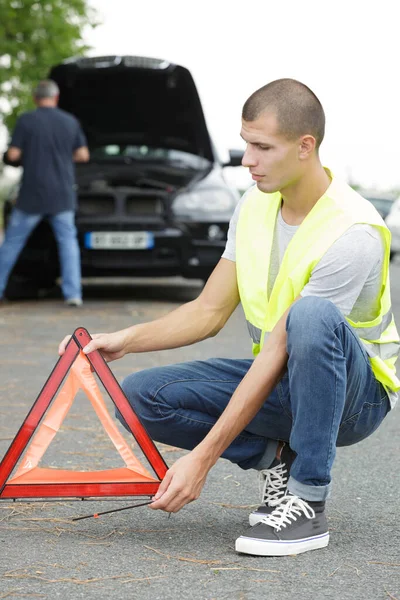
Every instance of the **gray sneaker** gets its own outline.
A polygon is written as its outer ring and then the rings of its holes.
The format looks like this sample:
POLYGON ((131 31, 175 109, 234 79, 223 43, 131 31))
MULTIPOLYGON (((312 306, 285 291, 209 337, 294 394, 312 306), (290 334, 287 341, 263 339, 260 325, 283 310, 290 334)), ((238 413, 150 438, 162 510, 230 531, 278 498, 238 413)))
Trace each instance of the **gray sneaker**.
POLYGON ((275 509, 260 522, 248 530, 246 534, 239 537, 236 541, 236 551, 247 554, 262 556, 280 556, 298 554, 311 550, 326 547, 329 542, 329 536, 328 527, 324 511, 325 502, 307 502, 294 495, 288 494, 276 502, 275 509))
POLYGON ((281 453, 280 459, 275 459, 270 468, 259 471, 259 484, 261 496, 261 505, 249 515, 249 522, 251 526, 255 525, 261 521, 264 517, 272 512, 275 507, 274 503, 285 495, 290 472, 290 469, 296 455, 290 448, 288 444, 284 444, 281 453))

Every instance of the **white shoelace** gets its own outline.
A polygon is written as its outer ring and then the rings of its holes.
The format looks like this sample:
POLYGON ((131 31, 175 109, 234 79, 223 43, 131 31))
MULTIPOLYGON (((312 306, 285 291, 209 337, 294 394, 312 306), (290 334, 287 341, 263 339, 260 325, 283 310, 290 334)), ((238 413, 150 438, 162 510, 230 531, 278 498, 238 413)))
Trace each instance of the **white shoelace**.
POLYGON ((315 518, 315 512, 305 501, 294 495, 286 495, 273 503, 278 507, 273 512, 262 519, 261 523, 271 526, 277 531, 297 520, 297 518, 303 514, 307 517, 311 519, 315 518))
POLYGON ((261 495, 261 502, 271 506, 273 502, 277 501, 281 496, 285 494, 285 487, 287 484, 287 474, 288 472, 285 463, 281 463, 272 468, 259 471, 259 487, 261 495))

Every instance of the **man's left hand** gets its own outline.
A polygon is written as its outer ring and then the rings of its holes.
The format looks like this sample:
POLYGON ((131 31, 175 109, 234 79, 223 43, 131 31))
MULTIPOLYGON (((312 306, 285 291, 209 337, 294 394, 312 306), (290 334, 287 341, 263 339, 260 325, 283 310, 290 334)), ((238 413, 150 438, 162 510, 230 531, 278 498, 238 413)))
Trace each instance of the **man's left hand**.
POLYGON ((168 512, 177 512, 187 504, 198 498, 204 485, 208 472, 212 465, 208 464, 208 461, 203 460, 197 456, 193 452, 177 460, 171 468, 167 472, 157 492, 154 497, 154 502, 148 506, 155 510, 159 509, 168 512))

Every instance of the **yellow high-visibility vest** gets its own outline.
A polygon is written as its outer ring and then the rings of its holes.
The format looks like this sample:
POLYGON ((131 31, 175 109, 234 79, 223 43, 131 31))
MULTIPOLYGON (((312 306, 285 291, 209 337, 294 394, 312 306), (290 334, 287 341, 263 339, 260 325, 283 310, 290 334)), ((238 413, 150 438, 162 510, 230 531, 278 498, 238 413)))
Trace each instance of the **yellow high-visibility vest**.
POLYGON ((314 268, 331 245, 354 224, 368 224, 378 229, 384 241, 385 253, 379 297, 379 313, 374 320, 366 322, 354 322, 346 317, 347 321, 361 340, 368 354, 375 377, 389 390, 393 392, 400 389, 400 381, 396 375, 395 362, 399 353, 400 343, 391 308, 389 269, 391 235, 383 220, 372 205, 343 182, 332 177, 331 185, 314 206, 299 227, 289 244, 284 255, 270 295, 268 295, 268 278, 275 224, 282 199, 280 193, 266 194, 255 188, 248 193, 239 215, 236 237, 236 267, 240 296, 253 346, 254 355, 258 354, 266 338, 282 315, 299 295, 309 280, 314 268))

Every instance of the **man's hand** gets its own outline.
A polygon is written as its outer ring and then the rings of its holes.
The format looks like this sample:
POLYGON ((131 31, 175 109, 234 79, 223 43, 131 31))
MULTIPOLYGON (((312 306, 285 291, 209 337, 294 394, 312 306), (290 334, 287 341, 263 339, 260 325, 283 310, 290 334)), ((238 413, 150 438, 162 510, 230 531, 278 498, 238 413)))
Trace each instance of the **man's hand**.
POLYGON ((177 512, 187 504, 198 498, 204 485, 207 475, 213 463, 200 459, 193 450, 191 453, 177 460, 171 468, 167 472, 155 496, 155 501, 148 506, 153 509, 160 509, 169 512, 177 512))
MULTIPOLYGON (((91 340, 83 350, 86 355, 95 350, 99 350, 107 363, 123 357, 126 353, 126 330, 122 330, 117 332, 109 334, 102 333, 93 335, 91 340)), ((71 337, 72 336, 66 336, 59 346, 58 352, 60 356, 64 354, 66 346, 71 337)))
POLYGON ((83 162, 87 162, 90 160, 90 156, 88 148, 86 146, 82 146, 82 147, 76 149, 73 154, 73 161, 76 162, 82 163, 83 162))
POLYGON ((18 148, 14 146, 12 146, 4 153, 3 160, 3 161, 6 165, 16 167, 22 166, 22 151, 18 148))

